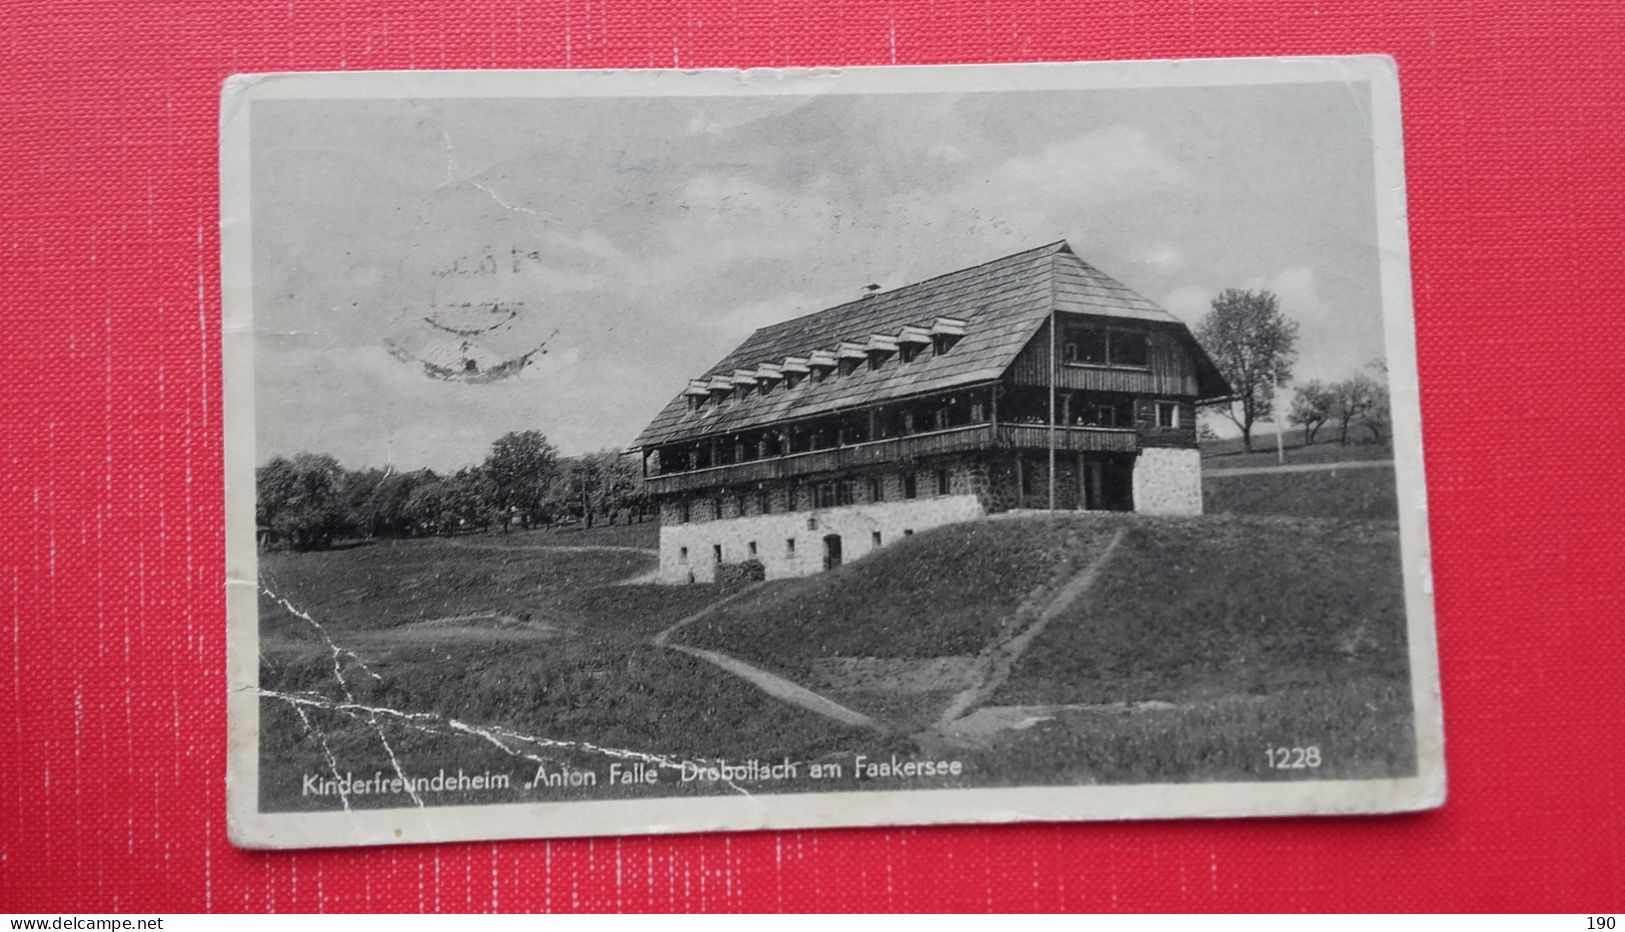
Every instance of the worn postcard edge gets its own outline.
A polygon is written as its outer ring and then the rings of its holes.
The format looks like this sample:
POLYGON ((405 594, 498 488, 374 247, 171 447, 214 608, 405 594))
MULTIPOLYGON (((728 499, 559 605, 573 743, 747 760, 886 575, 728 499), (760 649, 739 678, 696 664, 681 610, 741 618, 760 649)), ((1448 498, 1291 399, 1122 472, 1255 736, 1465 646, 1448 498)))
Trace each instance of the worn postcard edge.
POLYGON ((734 70, 378 72, 235 75, 223 86, 220 131, 224 468, 226 499, 227 703, 227 825, 229 838, 240 847, 279 848, 468 840, 852 826, 1288 815, 1372 814, 1437 808, 1445 800, 1445 770, 1417 374, 1397 68, 1388 56, 734 70), (258 579, 254 518, 255 411, 249 137, 252 102, 271 99, 548 97, 553 96, 699 96, 743 94, 853 94, 1278 84, 1312 82, 1368 83, 1384 326, 1393 414, 1394 451, 1417 759, 1417 775, 1398 779, 1230 783, 1193 783, 777 794, 379 809, 326 813, 259 812, 258 579))

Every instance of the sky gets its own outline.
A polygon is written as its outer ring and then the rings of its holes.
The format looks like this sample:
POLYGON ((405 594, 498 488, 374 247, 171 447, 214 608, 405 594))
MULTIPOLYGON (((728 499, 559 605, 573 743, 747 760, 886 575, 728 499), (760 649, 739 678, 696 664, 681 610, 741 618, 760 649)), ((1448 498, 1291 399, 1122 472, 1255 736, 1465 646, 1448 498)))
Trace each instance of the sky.
POLYGON ((1343 378, 1383 354, 1368 95, 1360 85, 1330 83, 1245 87, 769 97, 263 101, 252 104, 251 170, 258 461, 307 450, 334 454, 344 466, 453 469, 481 461, 493 440, 509 430, 540 429, 566 454, 626 445, 668 400, 758 327, 857 298, 871 282, 888 289, 1064 238, 1080 256, 1194 325, 1224 287, 1270 288, 1301 329, 1296 380, 1343 378), (433 377, 420 361, 445 359, 451 330, 473 332, 481 367, 536 351, 515 375, 478 384, 433 377))

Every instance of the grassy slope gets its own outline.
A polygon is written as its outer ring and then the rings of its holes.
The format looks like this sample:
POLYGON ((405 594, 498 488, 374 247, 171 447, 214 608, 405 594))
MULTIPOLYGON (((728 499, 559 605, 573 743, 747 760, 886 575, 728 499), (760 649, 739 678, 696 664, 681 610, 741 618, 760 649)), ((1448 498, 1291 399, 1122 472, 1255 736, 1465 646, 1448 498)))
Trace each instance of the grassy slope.
POLYGON ((1395 474, 1393 468, 1374 467, 1354 469, 1300 472, 1251 474, 1226 477, 1209 472, 1203 475, 1204 510, 1209 514, 1268 515, 1386 521, 1397 521, 1395 474))
POLYGON ((1390 523, 1234 516, 1181 519, 1072 514, 1061 519, 1015 518, 938 529, 884 555, 850 564, 839 573, 772 586, 683 636, 797 675, 819 656, 916 658, 973 653, 992 638, 1007 611, 1035 588, 1084 566, 1115 528, 1127 528, 1122 544, 1085 598, 1051 622, 988 705, 1168 703, 1131 711, 1065 712, 1031 730, 999 733, 985 742, 950 748, 989 783, 1101 782, 1382 776, 1408 772, 1414 764, 1396 525, 1390 523), (1264 746, 1308 744, 1324 749, 1326 765, 1316 772, 1267 770, 1264 746))
POLYGON ((1228 692, 1262 694, 1275 689, 1317 685, 1369 675, 1404 682, 1407 670, 1397 531, 1392 525, 1300 519, 1235 517, 1148 521, 1134 524, 1095 587, 1044 630, 994 701, 1015 703, 1180 700, 1228 692))
POLYGON ((1104 546, 1115 526, 1110 521, 1088 522, 1062 517, 981 521, 924 531, 830 573, 770 584, 682 631, 683 643, 727 652, 781 669, 797 671, 821 657, 865 657, 923 658, 976 653, 997 633, 1000 625, 1022 601, 1077 570, 1104 546))
MULTIPOLYGON (((385 543, 323 553, 265 555, 261 563, 268 587, 322 624, 335 643, 360 655, 339 658, 348 690, 359 703, 509 728, 526 734, 679 757, 789 754, 804 759, 832 749, 846 732, 819 717, 771 700, 754 688, 683 655, 647 645, 652 634, 718 597, 715 587, 612 586, 607 584, 652 567, 653 555, 474 549, 463 539, 385 543), (569 634, 518 642, 414 638, 405 624, 485 609, 566 628, 569 634)), ((389 755, 371 724, 334 712, 307 710, 310 727, 284 702, 268 697, 261 702, 263 796, 269 807, 329 809, 337 800, 299 798, 301 775, 328 773, 326 753, 331 750, 341 770, 391 772, 389 755)), ((343 701, 332 653, 313 627, 262 595, 262 688, 343 701)), ((413 775, 432 774, 439 768, 504 771, 527 781, 536 766, 476 737, 430 735, 385 718, 386 736, 395 754, 413 775)), ((546 755, 555 761, 581 767, 604 764, 601 756, 563 751, 546 755)), ((356 805, 401 805, 401 799, 377 798, 352 801, 356 805)), ((509 543, 538 535, 510 535, 509 543)))

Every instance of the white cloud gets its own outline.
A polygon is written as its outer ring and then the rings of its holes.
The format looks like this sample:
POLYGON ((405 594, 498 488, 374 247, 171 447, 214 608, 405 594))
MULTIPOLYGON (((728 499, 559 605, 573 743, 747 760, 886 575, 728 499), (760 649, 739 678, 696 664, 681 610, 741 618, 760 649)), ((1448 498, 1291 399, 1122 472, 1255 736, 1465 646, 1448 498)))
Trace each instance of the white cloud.
POLYGON ((1197 285, 1184 285, 1176 288, 1166 294, 1160 303, 1165 308, 1193 328, 1209 310, 1214 292, 1205 286, 1197 285))

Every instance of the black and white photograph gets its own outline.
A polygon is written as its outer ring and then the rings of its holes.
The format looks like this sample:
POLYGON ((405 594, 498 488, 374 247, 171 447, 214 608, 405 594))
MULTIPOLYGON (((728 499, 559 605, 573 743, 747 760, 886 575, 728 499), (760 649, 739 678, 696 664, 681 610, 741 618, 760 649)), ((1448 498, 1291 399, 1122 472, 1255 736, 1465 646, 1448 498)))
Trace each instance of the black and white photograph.
POLYGON ((886 824, 1394 812, 1440 805, 1444 782, 1396 74, 1389 58, 1360 57, 755 71, 471 72, 237 76, 221 100, 230 716, 229 824, 237 844, 270 847, 886 824))

